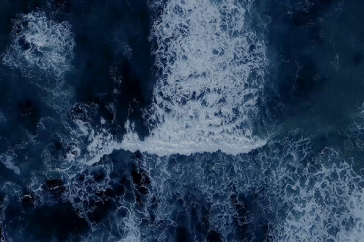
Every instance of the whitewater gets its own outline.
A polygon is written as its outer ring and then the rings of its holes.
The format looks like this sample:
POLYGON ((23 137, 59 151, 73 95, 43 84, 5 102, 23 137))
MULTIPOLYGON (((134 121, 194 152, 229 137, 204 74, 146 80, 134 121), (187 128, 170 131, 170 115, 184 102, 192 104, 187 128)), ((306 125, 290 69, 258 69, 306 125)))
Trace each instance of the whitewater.
MULTIPOLYGON (((160 8, 160 14, 153 19, 149 40, 154 43, 153 50, 156 83, 153 88, 152 103, 143 110, 143 119, 150 133, 142 138, 132 118, 119 125, 125 127, 126 133, 119 139, 110 132, 114 120, 107 120, 98 113, 98 106, 87 103, 72 103, 70 88, 64 83, 66 74, 74 68, 76 40, 69 21, 58 22, 42 10, 20 15, 14 20, 10 43, 2 56, 2 64, 12 70, 19 70, 24 77, 47 91, 48 99, 42 99, 59 117, 40 117, 35 135, 27 133, 27 138, 0 154, 1 165, 15 177, 14 182, 0 181, 6 198, 1 206, 0 223, 4 236, 16 239, 22 227, 11 227, 7 222, 17 220, 10 217, 15 202, 33 199, 34 207, 67 202, 78 218, 84 220, 90 230, 80 235, 83 241, 112 241, 116 242, 147 241, 243 241, 321 241, 361 241, 364 234, 364 180, 361 167, 351 154, 363 152, 364 105, 352 115, 359 119, 343 132, 345 150, 325 141, 332 138, 329 128, 321 138, 319 133, 311 134, 299 128, 293 129, 285 123, 271 136, 257 132, 256 123, 261 121, 261 108, 269 78, 268 39, 254 13, 254 1, 171 0, 166 2, 155 1, 150 7, 160 8), (20 151, 36 144, 42 146, 39 150, 42 168, 26 167, 20 151), (46 78, 46 83, 39 83, 40 78, 46 78), (24 184, 16 181, 24 176, 24 184)), ((110 67, 111 79, 120 84, 124 80, 117 67, 110 67)), ((133 56, 133 50, 128 45, 123 54, 130 60, 133 56)), ((112 103, 108 103, 114 114, 118 114, 112 103)), ((116 88, 115 93, 123 96, 123 91, 116 88)), ((314 5, 308 3, 305 12, 314 5)), ((30 211, 17 209, 26 215, 30 211)), ((3 126, 9 118, 4 116, 3 126)))
POLYGON ((257 114, 257 100, 260 96, 265 83, 265 76, 268 63, 265 52, 264 36, 255 32, 247 22, 252 1, 239 2, 227 1, 214 2, 206 0, 190 1, 184 1, 172 0, 165 4, 162 15, 153 23, 150 39, 156 40, 158 46, 153 53, 156 57, 156 66, 158 70, 158 79, 153 92, 153 102, 150 108, 145 111, 145 120, 150 130, 150 135, 141 141, 134 130, 132 121, 126 123, 127 132, 121 144, 122 148, 133 152, 137 150, 159 155, 184 154, 190 154, 198 152, 214 152, 220 150, 228 154, 246 153, 267 143, 264 139, 254 135, 253 126, 254 118, 257 114))

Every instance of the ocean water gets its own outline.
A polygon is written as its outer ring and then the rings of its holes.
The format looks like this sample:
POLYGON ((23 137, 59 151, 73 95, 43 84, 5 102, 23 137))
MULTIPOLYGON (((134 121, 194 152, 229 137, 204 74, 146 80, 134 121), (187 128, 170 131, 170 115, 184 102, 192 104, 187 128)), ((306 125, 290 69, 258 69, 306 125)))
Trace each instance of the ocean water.
POLYGON ((364 2, 357 0, 174 0, 74 0, 0 0, 0 242, 311 242, 362 242, 364 235, 364 32, 362 28, 364 2))

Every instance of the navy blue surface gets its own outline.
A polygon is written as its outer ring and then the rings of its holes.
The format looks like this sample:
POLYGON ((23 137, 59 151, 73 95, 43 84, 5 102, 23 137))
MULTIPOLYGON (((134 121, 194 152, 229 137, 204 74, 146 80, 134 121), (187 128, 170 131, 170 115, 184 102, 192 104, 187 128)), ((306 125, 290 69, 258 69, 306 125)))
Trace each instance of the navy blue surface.
POLYGON ((298 224, 282 229, 292 221, 284 217, 306 201, 300 200, 301 194, 289 201, 290 194, 310 188, 309 176, 319 185, 322 177, 341 188, 348 187, 347 191, 329 194, 333 207, 323 198, 314 201, 324 207, 337 208, 338 217, 328 212, 334 227, 312 227, 306 238, 310 241, 345 241, 342 234, 357 232, 354 215, 360 213, 360 207, 352 211, 335 203, 336 195, 338 203, 344 203, 363 186, 364 121, 360 115, 364 101, 364 27, 363 2, 358 0, 274 0, 254 1, 250 23, 254 27, 256 21, 266 21, 265 29, 256 27, 266 35, 266 52, 269 63, 267 79, 263 89, 265 96, 258 99, 258 117, 254 123, 256 133, 268 138, 267 145, 235 157, 220 152, 160 157, 138 151, 134 153, 120 149, 101 157, 97 163, 88 165, 69 162, 68 157, 87 157, 86 150, 78 151, 74 147, 80 144, 88 144, 87 137, 73 136, 72 131, 77 129, 77 121, 87 122, 96 130, 106 129, 120 143, 126 131, 124 124, 128 120, 135 122, 137 134, 142 141, 151 133, 145 121, 145 110, 153 103, 153 88, 161 74, 154 64, 157 42, 150 36, 153 23, 161 14, 162 5, 151 7, 153 1, 139 0, 74 0, 35 1, 23 0, 0 0, 0 52, 3 57, 11 44, 13 23, 20 15, 40 11, 57 24, 65 20, 70 24, 75 43, 74 55, 58 92, 67 94, 59 97, 49 91, 54 85, 47 74, 30 77, 20 70, 0 63, 0 237, 2 242, 121 241, 176 242, 199 241, 217 242, 228 241, 303 241, 299 233, 294 240, 286 234, 298 224), (349 165, 341 172, 348 174, 353 171, 358 177, 344 179, 318 172, 323 167, 334 170, 344 163, 349 165), (299 189, 286 192, 296 179, 303 186, 299 189), (17 168, 9 168, 8 158, 17 168), (271 182, 277 177, 283 178, 278 183, 271 182), (101 118, 108 124, 102 127, 101 118))

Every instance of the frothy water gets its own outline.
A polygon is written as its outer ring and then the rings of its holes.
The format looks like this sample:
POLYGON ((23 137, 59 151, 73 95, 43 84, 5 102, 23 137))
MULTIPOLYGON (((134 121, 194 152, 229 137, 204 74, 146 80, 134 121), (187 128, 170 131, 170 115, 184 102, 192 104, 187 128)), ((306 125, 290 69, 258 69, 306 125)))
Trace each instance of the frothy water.
POLYGON ((114 138, 108 131, 106 126, 102 126, 97 128, 93 128, 89 123, 79 120, 75 120, 74 123, 77 128, 72 129, 71 133, 72 141, 69 143, 74 143, 73 150, 74 148, 74 152, 68 152, 66 160, 69 161, 76 161, 81 163, 85 163, 89 165, 99 162, 102 157, 106 154, 111 154, 113 150, 118 148, 119 144, 114 138))
POLYGON ((325 148, 315 159, 310 166, 287 169, 279 178, 274 178, 276 186, 272 189, 272 201, 276 195, 277 199, 273 204, 280 205, 275 214, 275 216, 278 222, 273 231, 276 241, 297 241, 301 242, 308 241, 353 241, 357 242, 361 241, 364 234, 364 220, 363 222, 364 207, 362 201, 364 194, 363 189, 364 179, 354 171, 349 162, 345 161, 339 152, 329 148, 325 148), (284 214, 280 221, 281 214, 284 214))
POLYGON ((15 173, 19 175, 20 175, 20 168, 15 165, 13 160, 15 159, 11 156, 6 154, 1 154, 0 157, 1 162, 6 166, 6 168, 10 169, 11 170, 15 173))
MULTIPOLYGON (((166 227, 172 227, 180 223, 178 213, 186 217, 186 226, 192 226, 199 223, 205 223, 209 230, 218 231, 221 236, 221 241, 241 241, 241 237, 236 237, 239 230, 244 231, 246 241, 264 241, 252 239, 258 236, 264 237, 266 241, 315 241, 360 241, 363 235, 364 223, 363 219, 364 207, 362 203, 364 180, 353 168, 350 161, 346 161, 339 152, 331 148, 324 148, 316 157, 311 149, 311 139, 303 135, 298 129, 276 142, 270 141, 267 149, 258 149, 257 156, 249 156, 242 154, 235 156, 220 153, 212 155, 208 154, 194 155, 177 161, 178 157, 172 156, 168 158, 147 155, 142 163, 151 181, 145 204, 147 208, 143 211, 147 214, 152 211, 154 215, 154 223, 149 227, 143 227, 144 236, 159 241, 174 240, 161 232, 166 227), (204 221, 203 208, 208 215, 204 221), (191 217, 194 211, 198 211, 196 217, 191 217), (159 201, 158 206, 154 206, 155 200, 159 201), (263 230, 264 223, 268 228, 263 230)), ((190 235, 200 241, 204 239, 192 228, 190 235)))
POLYGON ((263 39, 248 25, 246 20, 252 1, 240 2, 225 1, 215 2, 206 0, 190 1, 171 0, 165 5, 162 15, 155 22, 152 29, 151 39, 156 40, 158 46, 154 51, 156 58, 156 66, 159 70, 159 78, 154 90, 154 100, 151 108, 146 111, 145 118, 150 128, 150 136, 141 142, 133 130, 132 124, 126 123, 128 131, 122 143, 122 148, 132 151, 139 150, 159 155, 182 154, 189 154, 197 152, 214 152, 218 150, 231 154, 246 153, 253 149, 265 145, 265 141, 254 135, 252 128, 252 117, 256 112, 256 104, 264 84, 265 71, 268 63, 265 53, 266 49, 263 39))
POLYGON ((33 76, 35 73, 40 71, 53 77, 62 78, 65 71, 70 70, 70 63, 74 57, 73 51, 75 44, 70 24, 66 21, 59 23, 48 18, 44 12, 38 11, 19 15, 18 19, 14 20, 14 24, 12 32, 12 43, 7 49, 2 59, 3 63, 8 66, 19 69, 22 71, 25 76, 33 76))
MULTIPOLYGON (((161 16, 154 22, 150 39, 158 43, 154 51, 159 72, 152 105, 145 113, 144 119, 150 130, 150 135, 141 141, 131 120, 126 122, 127 133, 121 142, 112 133, 112 126, 118 121, 102 118, 95 103, 72 103, 69 88, 58 94, 59 89, 54 90, 46 101, 59 117, 42 116, 37 123, 37 133, 21 143, 0 154, 0 163, 7 174, 15 175, 13 180, 0 179, 4 199, 0 202, 0 240, 16 240, 24 231, 24 236, 30 235, 27 216, 43 206, 65 203, 71 207, 70 211, 87 224, 86 228, 70 239, 92 242, 108 241, 121 242, 148 241, 220 241, 227 242, 250 241, 315 241, 361 241, 364 235, 364 179, 353 153, 363 151, 363 119, 348 128, 345 135, 344 149, 327 143, 319 134, 307 134, 302 129, 284 130, 266 140, 254 133, 253 124, 259 114, 257 104, 263 93, 268 63, 264 37, 249 26, 252 1, 170 0, 165 4, 161 16), (40 150, 41 169, 25 159, 32 155, 26 148, 40 150), (26 221, 24 227, 14 225, 26 221)), ((71 68, 74 44, 70 23, 53 21, 40 11, 22 15, 14 22, 12 41, 2 58, 4 64, 21 70, 26 77, 46 75, 50 81, 62 80, 65 72, 71 68)), ((123 78, 115 68, 109 72, 114 82, 121 83, 123 78)), ((307 13, 313 4, 302 0, 297 8, 307 13)), ((0 114, 0 126, 6 126, 13 118, 0 114)), ((124 58, 132 61, 134 51, 125 47, 124 58)), ((119 114, 113 103, 109 103, 114 115, 119 114)), ((123 90, 113 89, 116 94, 123 95, 123 90)))

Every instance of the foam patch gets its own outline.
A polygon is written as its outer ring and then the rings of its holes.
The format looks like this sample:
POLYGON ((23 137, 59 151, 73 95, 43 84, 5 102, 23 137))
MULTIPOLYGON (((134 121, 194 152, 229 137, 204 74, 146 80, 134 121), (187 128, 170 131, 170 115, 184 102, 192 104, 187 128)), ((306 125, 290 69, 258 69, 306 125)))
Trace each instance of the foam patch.
POLYGON ((247 22, 246 18, 252 1, 243 2, 221 1, 217 2, 205 0, 191 1, 171 0, 165 6, 161 16, 153 25, 151 37, 158 43, 158 47, 153 51, 156 56, 156 66, 159 70, 159 78, 154 90, 154 100, 151 108, 146 111, 146 120, 150 128, 150 136, 143 141, 139 140, 132 127, 130 122, 126 126, 129 131, 125 136, 121 147, 131 151, 139 150, 159 155, 182 154, 190 154, 198 152, 214 152, 220 150, 229 154, 246 153, 265 144, 265 140, 259 138, 253 134, 252 118, 257 111, 256 104, 265 82, 264 77, 268 63, 265 53, 266 49, 263 37, 254 32, 247 22))
POLYGON ((70 63, 74 56, 73 51, 75 44, 70 24, 66 21, 59 23, 48 18, 44 12, 38 11, 27 14, 21 14, 14 22, 12 33, 12 42, 6 51, 2 59, 4 64, 13 68, 20 69, 25 76, 32 76, 41 71, 42 73, 49 74, 57 78, 62 78, 65 72, 71 68, 70 63))

